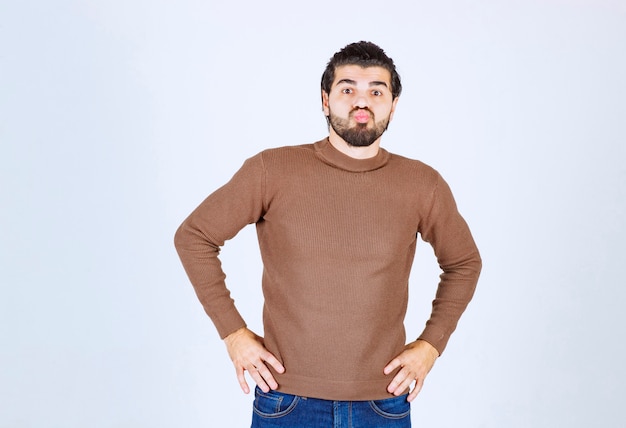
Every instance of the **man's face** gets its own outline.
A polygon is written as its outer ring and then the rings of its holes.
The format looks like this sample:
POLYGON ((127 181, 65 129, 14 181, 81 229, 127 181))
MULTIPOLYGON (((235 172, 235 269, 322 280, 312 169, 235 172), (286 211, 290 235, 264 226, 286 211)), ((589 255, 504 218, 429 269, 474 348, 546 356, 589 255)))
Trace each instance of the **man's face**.
POLYGON ((393 99, 391 89, 391 75, 385 68, 376 66, 364 68, 357 65, 344 65, 336 68, 334 81, 329 94, 322 92, 324 114, 329 118, 331 130, 344 140, 348 145, 361 147, 370 146, 382 136, 392 118, 398 98, 393 99))

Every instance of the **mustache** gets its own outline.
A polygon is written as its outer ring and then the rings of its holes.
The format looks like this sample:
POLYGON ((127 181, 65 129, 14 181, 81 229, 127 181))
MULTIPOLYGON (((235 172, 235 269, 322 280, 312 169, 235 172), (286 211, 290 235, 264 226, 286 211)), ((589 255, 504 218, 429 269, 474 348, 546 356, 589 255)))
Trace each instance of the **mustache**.
POLYGON ((373 115, 373 112, 367 107, 355 107, 355 108, 351 110, 350 114, 353 114, 360 111, 365 111, 373 115))

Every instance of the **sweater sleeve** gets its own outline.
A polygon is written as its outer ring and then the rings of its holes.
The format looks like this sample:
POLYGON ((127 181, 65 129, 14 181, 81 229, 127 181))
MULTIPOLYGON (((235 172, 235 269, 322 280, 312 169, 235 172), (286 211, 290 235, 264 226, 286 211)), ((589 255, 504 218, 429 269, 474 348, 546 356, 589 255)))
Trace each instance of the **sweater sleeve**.
POLYGON ((459 213, 455 202, 449 187, 442 177, 438 175, 429 213, 420 228, 420 233, 423 240, 431 244, 442 272, 433 305, 431 315, 420 338, 432 344, 441 354, 444 350, 451 335, 456 328, 458 321, 472 298, 482 266, 482 262, 476 244, 466 223, 459 213))
POLYGON ((213 322, 222 339, 238 329, 247 326, 236 308, 225 283, 225 276, 219 258, 220 249, 226 241, 232 238, 245 226, 256 222, 262 217, 264 210, 264 167, 261 153, 247 160, 229 182, 207 197, 184 221, 176 231, 174 240, 175 246, 186 272, 205 311, 213 322))

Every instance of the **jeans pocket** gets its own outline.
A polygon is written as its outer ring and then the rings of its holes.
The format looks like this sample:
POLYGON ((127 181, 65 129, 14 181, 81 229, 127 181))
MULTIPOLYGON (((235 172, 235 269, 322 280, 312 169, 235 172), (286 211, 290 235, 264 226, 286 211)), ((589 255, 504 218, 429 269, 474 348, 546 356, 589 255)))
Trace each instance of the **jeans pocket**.
POLYGON ((299 397, 294 395, 286 394, 275 391, 263 392, 258 386, 255 390, 255 399, 253 405, 253 409, 256 414, 262 417, 269 418, 277 418, 285 416, 294 410, 299 400, 299 397))
POLYGON ((374 412, 387 419, 401 419, 410 415, 410 404, 407 400, 408 394, 402 396, 386 399, 369 401, 370 406, 374 412))

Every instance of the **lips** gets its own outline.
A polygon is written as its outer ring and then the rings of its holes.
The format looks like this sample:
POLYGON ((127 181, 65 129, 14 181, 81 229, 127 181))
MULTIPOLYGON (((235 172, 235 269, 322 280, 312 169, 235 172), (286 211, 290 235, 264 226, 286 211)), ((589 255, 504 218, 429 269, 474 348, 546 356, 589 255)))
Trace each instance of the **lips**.
POLYGON ((365 110, 359 110, 355 112, 353 116, 354 120, 358 123, 367 123, 370 119, 371 116, 369 112, 365 110))

